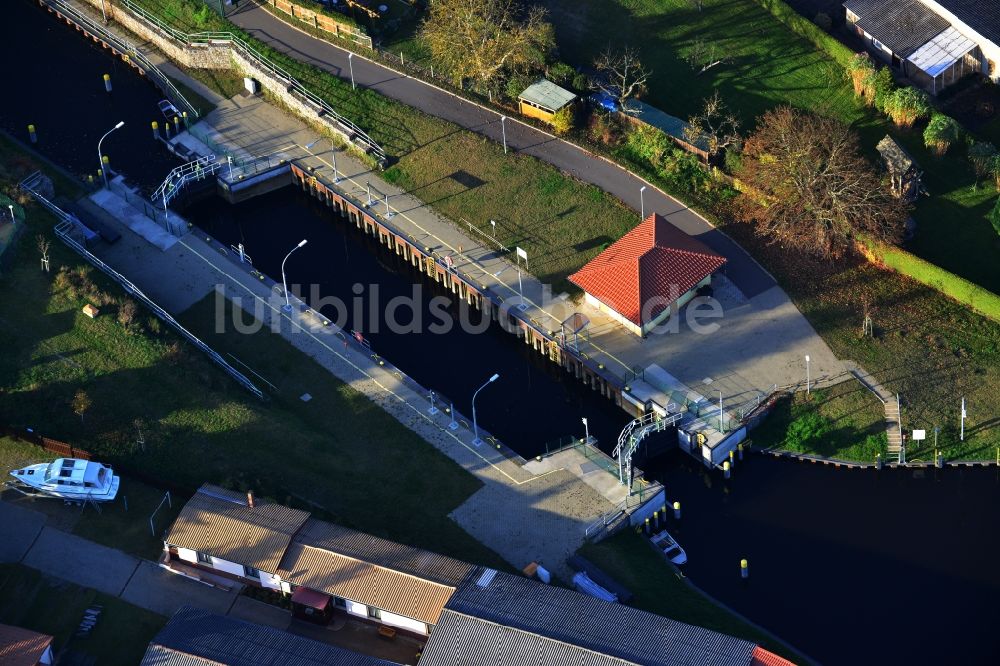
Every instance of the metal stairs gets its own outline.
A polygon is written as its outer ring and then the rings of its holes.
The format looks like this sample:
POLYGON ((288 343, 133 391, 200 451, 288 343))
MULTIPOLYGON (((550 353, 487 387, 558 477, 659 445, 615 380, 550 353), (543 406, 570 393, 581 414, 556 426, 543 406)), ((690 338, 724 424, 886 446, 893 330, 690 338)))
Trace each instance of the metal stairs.
POLYGON ((162 204, 165 210, 170 202, 176 197, 187 184, 196 181, 202 180, 214 174, 221 166, 214 154, 203 156, 174 168, 168 174, 163 182, 154 192, 151 200, 162 204))
POLYGON ((887 453, 891 456, 895 455, 900 462, 904 462, 902 459, 902 433, 900 407, 899 399, 897 395, 894 399, 890 398, 884 402, 885 418, 887 438, 887 453))
POLYGON ((619 437, 617 445, 613 452, 613 456, 618 458, 619 464, 619 483, 631 489, 633 481, 633 470, 632 459, 642 440, 648 435, 662 431, 676 423, 682 417, 680 412, 670 413, 677 407, 673 402, 666 407, 667 414, 664 416, 654 411, 632 421, 625 427, 619 437))

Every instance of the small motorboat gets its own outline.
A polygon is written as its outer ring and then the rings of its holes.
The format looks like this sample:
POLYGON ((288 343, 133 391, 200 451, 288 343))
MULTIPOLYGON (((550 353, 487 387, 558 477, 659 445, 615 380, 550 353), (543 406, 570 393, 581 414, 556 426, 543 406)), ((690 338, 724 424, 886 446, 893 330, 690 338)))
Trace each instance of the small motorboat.
POLYGON ((688 559, 684 550, 668 532, 664 530, 655 535, 650 538, 651 542, 663 553, 666 558, 674 564, 679 565, 685 564, 688 559))
MULTIPOLYGON (((49 463, 40 463, 11 471, 10 475, 16 480, 17 484, 42 495, 72 501, 80 501, 107 502, 115 499, 120 483, 120 477, 113 474, 112 468, 97 462, 73 458, 59 458, 49 463)), ((18 488, 24 493, 25 488, 18 488)))
POLYGON ((175 105, 168 100, 165 99, 158 102, 158 107, 164 117, 168 122, 172 121, 174 117, 179 117, 182 115, 175 105))

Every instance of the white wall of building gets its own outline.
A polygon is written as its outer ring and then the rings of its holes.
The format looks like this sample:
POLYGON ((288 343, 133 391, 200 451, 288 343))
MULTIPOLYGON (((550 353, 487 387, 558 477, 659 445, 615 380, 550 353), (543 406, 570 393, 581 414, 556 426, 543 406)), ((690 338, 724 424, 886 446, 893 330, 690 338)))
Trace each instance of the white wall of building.
POLYGON ((282 590, 282 582, 279 576, 270 574, 266 572, 260 571, 260 582, 262 586, 269 589, 282 590))
POLYGON ((243 565, 237 564, 215 557, 211 557, 212 565, 213 568, 224 572, 239 576, 244 576, 244 569, 243 565))
POLYGON ((394 626, 423 635, 429 634, 426 623, 409 618, 384 611, 381 611, 381 622, 385 624, 394 626))
POLYGON ((355 602, 348 599, 346 602, 347 606, 346 611, 354 615, 367 618, 368 616, 368 607, 364 604, 355 602))
POLYGON ((198 564, 197 556, 197 552, 191 549, 177 547, 178 559, 195 564, 198 564))

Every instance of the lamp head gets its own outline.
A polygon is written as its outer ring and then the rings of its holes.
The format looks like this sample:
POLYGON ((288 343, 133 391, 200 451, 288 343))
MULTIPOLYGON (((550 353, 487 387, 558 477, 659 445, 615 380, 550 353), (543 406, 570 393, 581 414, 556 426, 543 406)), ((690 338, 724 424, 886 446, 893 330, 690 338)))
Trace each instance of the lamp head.
POLYGON ((304 239, 295 247, 300 248, 306 245, 307 243, 307 239, 304 239))
POLYGON ((489 382, 491 383, 495 381, 499 378, 499 374, 495 374, 490 377, 489 382))
POLYGON ((124 121, 119 121, 115 126, 114 130, 115 129, 118 129, 124 126, 124 121))
POLYGON ((805 355, 805 360, 807 363, 810 362, 810 357, 807 353, 807 355, 805 355))

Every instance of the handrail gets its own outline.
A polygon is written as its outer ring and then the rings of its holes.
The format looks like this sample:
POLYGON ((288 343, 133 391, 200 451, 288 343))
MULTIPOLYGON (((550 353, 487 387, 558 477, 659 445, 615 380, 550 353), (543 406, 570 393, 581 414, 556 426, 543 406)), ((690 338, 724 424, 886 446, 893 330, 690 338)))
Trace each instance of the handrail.
POLYGON ((162 91, 176 104, 186 108, 194 118, 200 117, 198 110, 191 104, 169 79, 143 54, 127 40, 112 32, 73 6, 61 0, 39 0, 44 4, 54 8, 70 17, 77 23, 106 42, 112 44, 141 66, 146 75, 155 80, 162 91))
POLYGON ((130 0, 118 0, 118 4, 140 18, 160 29, 171 38, 187 46, 195 44, 216 45, 226 44, 273 75, 286 81, 292 91, 299 93, 321 108, 325 114, 331 117, 351 132, 382 162, 387 158, 384 149, 356 124, 336 111, 329 103, 311 91, 291 74, 259 52, 237 34, 230 32, 212 32, 186 33, 170 26, 157 16, 138 6, 130 0))

